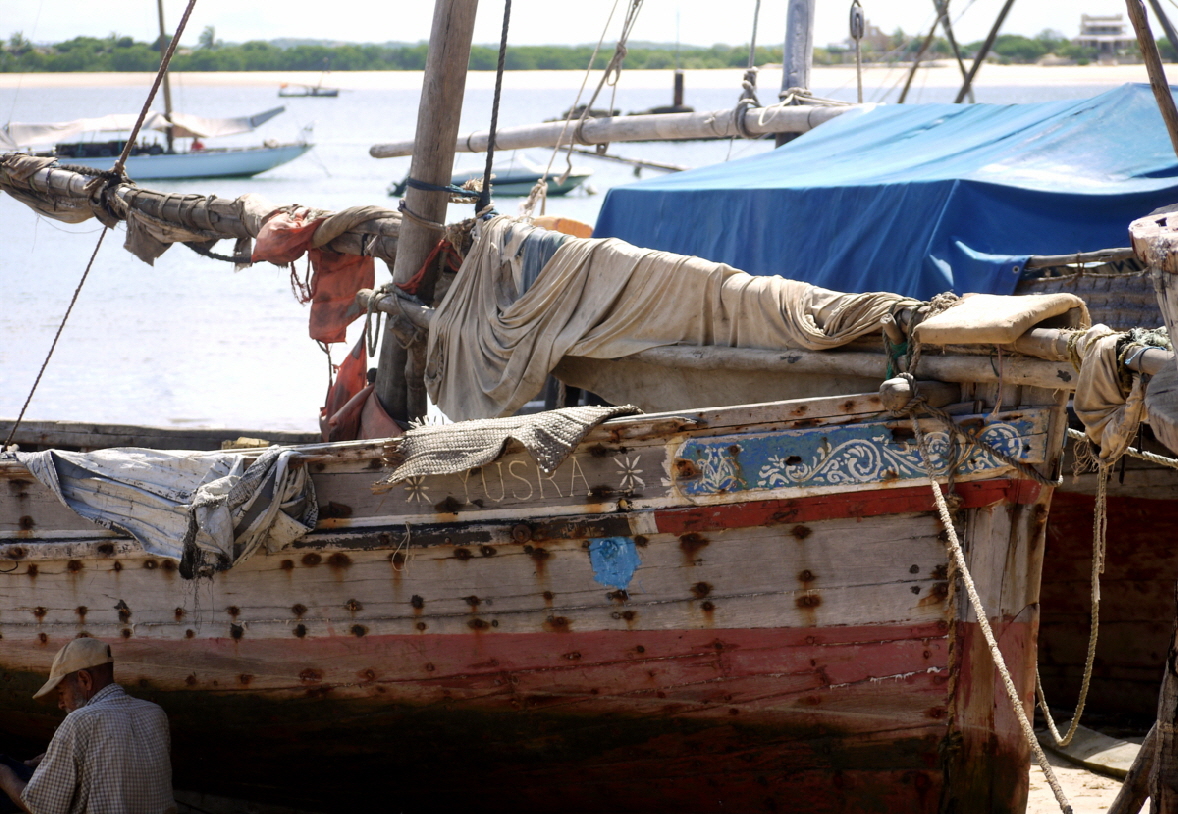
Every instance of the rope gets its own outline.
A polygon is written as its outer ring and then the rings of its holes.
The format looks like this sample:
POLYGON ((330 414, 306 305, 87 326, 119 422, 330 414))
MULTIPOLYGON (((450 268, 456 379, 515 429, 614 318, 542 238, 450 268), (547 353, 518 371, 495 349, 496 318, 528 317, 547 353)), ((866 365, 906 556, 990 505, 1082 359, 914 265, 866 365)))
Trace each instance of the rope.
MULTIPOLYGON (((545 171, 534 187, 522 209, 526 215, 531 216, 537 201, 541 208, 541 215, 546 214, 547 180, 556 157, 560 153, 565 134, 587 85, 590 73, 603 43, 619 1, 615 0, 598 42, 594 49, 577 95, 566 117, 545 171)), ((571 157, 573 146, 570 142, 567 155, 568 173, 572 170, 571 157)))
POLYGON ((1079 726, 1079 722, 1085 706, 1094 664, 1099 627, 1100 575, 1104 572, 1105 558, 1107 547, 1107 484, 1112 464, 1100 464, 1098 472, 1099 481, 1094 516, 1091 579, 1091 607, 1090 632, 1085 665, 1078 701, 1066 736, 1061 736, 1050 713, 1038 669, 1036 664, 1036 691, 1040 707, 1053 738, 1059 746, 1064 747, 1071 742, 1079 726))
MULTIPOLYGON (((1178 469, 1178 459, 1166 457, 1131 447, 1126 449, 1125 455, 1171 468, 1178 469)), ((1083 432, 1069 428, 1067 432, 1068 436, 1074 440, 1087 440, 1087 436, 1083 432)))
POLYGON ((968 598, 986 642, 992 659, 1001 676, 1007 696, 1019 721, 1020 727, 1064 814, 1072 814, 1072 809, 1042 748, 1039 744, 997 643, 986 612, 971 575, 944 496, 933 472, 930 455, 914 409, 909 408, 910 420, 930 484, 941 523, 946 533, 947 546, 966 590, 968 598))
POLYGON ((407 205, 404 199, 398 200, 398 210, 406 217, 422 226, 438 231, 444 231, 446 227, 444 224, 429 220, 413 212, 407 205))
POLYGON ((491 188, 492 166, 494 153, 499 109, 511 10, 511 0, 505 0, 504 13, 493 100, 483 181, 482 186, 477 199, 476 210, 484 210, 490 205, 491 197, 491 188))
POLYGON ((204 248, 202 244, 186 242, 183 244, 199 255, 213 259, 222 261, 231 262, 237 265, 248 265, 252 264, 252 257, 249 255, 225 255, 213 252, 210 248, 204 248))
MULTIPOLYGON (((101 173, 91 170, 91 174, 106 178, 109 185, 125 179, 124 165, 163 79, 179 39, 195 5, 197 0, 190 0, 186 10, 163 58, 154 83, 122 152, 111 171, 107 173, 101 173)), ((97 254, 110 227, 104 227, 54 337, 51 346, 16 420, 3 446, 7 448, 14 437, 41 380, 83 286, 91 270, 97 254)))
POLYGON ((452 196, 459 198, 464 202, 480 197, 478 192, 454 184, 438 185, 423 181, 407 176, 402 183, 406 187, 427 191, 448 193, 452 196))

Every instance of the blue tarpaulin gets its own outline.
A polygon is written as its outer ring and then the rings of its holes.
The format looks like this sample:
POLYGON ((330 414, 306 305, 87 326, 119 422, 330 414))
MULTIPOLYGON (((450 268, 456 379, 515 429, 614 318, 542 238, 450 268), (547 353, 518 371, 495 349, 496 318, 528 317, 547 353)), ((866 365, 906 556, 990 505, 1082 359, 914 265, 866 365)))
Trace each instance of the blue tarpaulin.
POLYGON ((1088 100, 1027 104, 934 104, 882 106, 841 115, 772 152, 611 189, 603 205, 593 236, 615 236, 639 246, 704 257, 760 275, 778 274, 840 291, 891 291, 926 300, 943 291, 1011 294, 1028 255, 1063 254, 1128 246, 1128 223, 1161 206, 1178 202, 1178 161, 1148 85, 1126 85, 1088 100))

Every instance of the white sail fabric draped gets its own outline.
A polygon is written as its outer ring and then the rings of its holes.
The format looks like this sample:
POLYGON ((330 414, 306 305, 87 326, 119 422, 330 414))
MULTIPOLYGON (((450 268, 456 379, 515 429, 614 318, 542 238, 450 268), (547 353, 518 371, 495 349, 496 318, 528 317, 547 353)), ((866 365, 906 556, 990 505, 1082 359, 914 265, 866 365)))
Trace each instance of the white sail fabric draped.
MULTIPOLYGON (((134 126, 138 114, 111 114, 106 116, 87 118, 55 123, 29 123, 11 122, 0 129, 0 148, 12 150, 35 146, 49 145, 71 140, 90 132, 117 131, 130 131, 134 126)), ((171 120, 162 113, 148 113, 142 128, 164 131, 173 126, 175 136, 208 138, 249 132, 285 110, 282 105, 252 116, 228 118, 207 118, 176 112, 171 113, 171 120)))

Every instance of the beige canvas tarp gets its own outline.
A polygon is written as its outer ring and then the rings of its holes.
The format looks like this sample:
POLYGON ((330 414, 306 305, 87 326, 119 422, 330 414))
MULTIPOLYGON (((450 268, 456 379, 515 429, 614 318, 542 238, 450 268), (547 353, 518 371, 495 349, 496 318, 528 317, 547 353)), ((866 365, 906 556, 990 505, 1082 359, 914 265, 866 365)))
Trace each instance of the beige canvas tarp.
POLYGON ((506 215, 483 224, 458 276, 431 323, 426 379, 430 397, 454 420, 510 415, 539 393, 549 372, 564 357, 621 358, 655 347, 679 344, 771 349, 798 348, 816 350, 834 348, 879 328, 881 318, 900 303, 915 302, 890 293, 842 294, 778 277, 756 277, 721 263, 634 247, 616 239, 568 239, 522 294, 527 237, 533 227, 506 215))

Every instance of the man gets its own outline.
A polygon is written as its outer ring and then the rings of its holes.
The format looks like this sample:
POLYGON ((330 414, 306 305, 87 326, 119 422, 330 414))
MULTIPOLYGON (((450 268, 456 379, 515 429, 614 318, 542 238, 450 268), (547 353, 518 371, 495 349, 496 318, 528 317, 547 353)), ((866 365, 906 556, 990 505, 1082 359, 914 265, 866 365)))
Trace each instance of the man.
POLYGON ((93 638, 79 638, 70 642, 56 654, 48 681, 33 697, 41 698, 56 690, 59 708, 69 713, 55 732, 46 754, 27 763, 36 768, 26 782, 20 775, 24 773, 10 763, 0 763, 0 787, 20 810, 34 814, 173 814, 176 810, 171 786, 170 739, 166 715, 158 705, 128 696, 113 679, 113 660, 109 646, 93 638))

